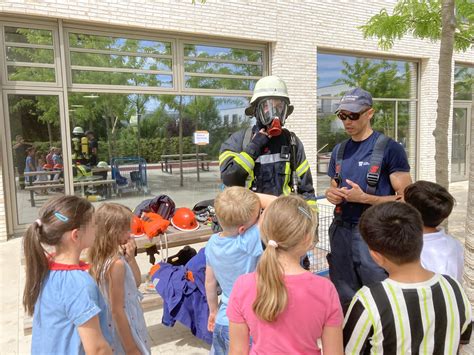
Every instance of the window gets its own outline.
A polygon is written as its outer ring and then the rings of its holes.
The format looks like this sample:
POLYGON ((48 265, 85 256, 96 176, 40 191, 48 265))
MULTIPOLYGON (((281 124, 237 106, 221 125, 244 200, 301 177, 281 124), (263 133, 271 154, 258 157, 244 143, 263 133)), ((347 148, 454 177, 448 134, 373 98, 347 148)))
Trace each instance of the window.
POLYGON ((229 115, 224 115, 224 125, 228 125, 229 123, 229 115))
POLYGON ((4 36, 4 53, 6 61, 6 77, 7 81, 56 83, 56 76, 55 72, 56 66, 55 60, 53 32, 51 30, 21 27, 3 26, 4 36))
MULTIPOLYGON (((418 66, 416 62, 352 56, 346 55, 318 53, 317 58, 317 85, 318 117, 317 121, 318 173, 322 175, 327 174, 327 165, 332 151, 336 144, 347 138, 342 123, 334 113, 341 98, 345 92, 355 87, 361 87, 371 93, 374 101, 375 114, 372 120, 372 127, 394 139, 405 147, 413 173, 415 166, 415 149, 417 106, 417 74, 418 66)), ((324 176, 318 182, 318 193, 323 193, 328 186, 329 179, 324 176)))
POLYGON ((68 32, 71 78, 73 84, 88 84, 170 88, 174 86, 172 69, 173 65, 172 46, 171 42, 115 36, 109 36, 72 32, 68 32))
POLYGON ((184 45, 184 64, 185 86, 187 88, 215 90, 252 91, 256 81, 263 76, 264 70, 264 54, 263 50, 246 49, 233 47, 224 47, 199 44, 192 44, 188 43, 184 45))
POLYGON ((471 101, 473 93, 472 92, 472 87, 471 83, 474 78, 474 67, 470 67, 466 66, 456 65, 454 73, 454 100, 467 100, 471 101))

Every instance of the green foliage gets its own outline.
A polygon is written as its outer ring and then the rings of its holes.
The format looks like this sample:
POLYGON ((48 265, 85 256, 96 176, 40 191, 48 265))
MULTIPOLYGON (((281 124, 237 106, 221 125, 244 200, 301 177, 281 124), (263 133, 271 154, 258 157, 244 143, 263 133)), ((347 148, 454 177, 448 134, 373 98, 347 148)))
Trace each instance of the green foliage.
MULTIPOLYGON (((161 154, 179 154, 179 137, 172 137, 170 138, 140 138, 140 156, 144 158, 149 163, 156 163, 161 160, 161 154)), ((120 157, 137 156, 138 142, 137 137, 132 134, 132 132, 124 132, 117 141, 112 153, 112 157, 120 157)), ((99 140, 99 145, 98 154, 99 160, 109 161, 108 152, 108 142, 106 141, 99 140)), ((183 137, 183 153, 194 153, 196 150, 191 137, 183 137)))
POLYGON ((472 100, 472 85, 474 81, 474 68, 461 66, 456 66, 454 76, 454 100, 472 100))
MULTIPOLYGON (((379 39, 378 44, 382 49, 387 50, 393 46, 395 40, 399 40, 408 33, 411 33, 415 38, 428 39, 432 41, 436 41, 440 39, 441 33, 441 0, 399 0, 393 11, 392 16, 387 13, 386 9, 382 9, 379 14, 374 15, 369 20, 366 25, 360 26, 365 38, 371 37, 375 37, 379 39)), ((474 6, 471 0, 456 0, 455 5, 456 9, 455 14, 456 21, 455 44, 454 46, 456 50, 465 51, 469 49, 474 42, 474 6)))
POLYGON ((340 72, 344 77, 336 80, 334 84, 344 83, 351 87, 360 87, 371 93, 373 97, 406 98, 410 98, 410 84, 411 76, 409 63, 406 63, 404 73, 399 71, 396 63, 383 60, 381 62, 365 58, 358 58, 352 65, 343 60, 344 69, 340 72))

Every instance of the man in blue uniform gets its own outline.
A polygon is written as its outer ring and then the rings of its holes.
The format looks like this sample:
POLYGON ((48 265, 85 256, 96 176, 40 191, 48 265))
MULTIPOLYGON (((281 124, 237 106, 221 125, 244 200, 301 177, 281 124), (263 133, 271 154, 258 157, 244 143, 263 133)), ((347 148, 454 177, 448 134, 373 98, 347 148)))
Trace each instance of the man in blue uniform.
POLYGON ((256 117, 256 125, 251 128, 242 130, 234 133, 223 143, 220 150, 219 163, 222 180, 225 186, 247 186, 255 192, 278 196, 282 194, 286 195, 292 192, 300 194, 312 208, 316 208, 316 199, 309 164, 306 159, 303 145, 295 134, 283 128, 286 119, 293 111, 293 107, 290 102, 285 82, 277 76, 267 76, 257 82, 249 106, 245 111, 246 115, 256 117))
POLYGON ((411 183, 410 168, 404 148, 400 144, 378 132, 372 131, 371 120, 375 112, 372 106, 372 97, 367 91, 357 88, 347 92, 342 99, 336 111, 337 116, 343 123, 345 130, 350 138, 336 146, 332 153, 328 174, 331 178, 331 185, 326 191, 326 198, 336 206, 334 219, 329 229, 331 252, 328 256, 330 278, 335 285, 343 306, 347 306, 353 296, 362 286, 381 281, 387 277, 386 272, 374 263, 370 255, 367 246, 360 236, 358 225, 359 219, 366 208, 379 203, 401 199, 405 187, 411 183))

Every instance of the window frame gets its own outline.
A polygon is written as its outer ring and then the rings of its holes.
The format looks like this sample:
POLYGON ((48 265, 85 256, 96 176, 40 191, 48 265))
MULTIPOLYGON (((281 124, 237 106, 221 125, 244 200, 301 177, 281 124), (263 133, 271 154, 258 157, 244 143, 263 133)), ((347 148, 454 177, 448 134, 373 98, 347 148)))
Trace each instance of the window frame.
POLYGON ((0 28, 0 42, 1 50, 0 57, 2 64, 2 71, 1 78, 2 84, 5 88, 18 87, 31 87, 60 88, 62 83, 60 54, 59 45, 59 32, 56 25, 33 22, 26 23, 19 21, 2 21, 0 28), (6 42, 5 27, 12 27, 34 29, 51 31, 53 43, 52 45, 43 45, 22 43, 10 42, 6 42), (7 46, 21 47, 25 48, 42 49, 48 49, 53 51, 54 64, 39 63, 17 62, 7 61, 7 46), (9 80, 8 75, 8 66, 19 67, 50 68, 54 70, 55 78, 55 82, 17 80, 9 80))

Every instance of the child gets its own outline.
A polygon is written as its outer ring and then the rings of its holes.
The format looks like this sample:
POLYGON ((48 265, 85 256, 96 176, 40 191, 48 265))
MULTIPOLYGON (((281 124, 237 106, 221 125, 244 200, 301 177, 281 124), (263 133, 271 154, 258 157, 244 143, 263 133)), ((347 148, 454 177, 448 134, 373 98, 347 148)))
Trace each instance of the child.
POLYGON ((87 272, 88 265, 80 262, 80 255, 82 250, 91 246, 95 236, 94 210, 90 202, 75 196, 63 196, 49 200, 40 211, 40 216, 28 229, 23 240, 26 265, 26 280, 23 298, 23 304, 26 312, 33 317, 32 354, 75 354, 94 353, 113 354, 104 336, 109 337, 107 329, 107 307, 96 284, 87 272), (42 244, 56 247, 56 253, 51 255, 44 250, 42 244))
POLYGON ((108 324, 113 324, 112 331, 112 348, 115 354, 150 354, 150 342, 142 309, 140 303, 142 296, 138 289, 141 282, 141 274, 135 258, 135 241, 130 238, 131 225, 133 214, 129 209, 122 205, 114 203, 103 203, 96 212, 97 226, 96 239, 89 253, 91 264, 91 274, 98 284, 111 310, 111 317, 108 324))
MULTIPOLYGON (((27 155, 25 161, 25 167, 24 172, 32 172, 36 171, 35 156, 35 148, 33 147, 29 147, 26 151, 27 155)), ((35 180, 34 176, 27 176, 25 180, 29 183, 31 183, 35 180)))
POLYGON ((414 207, 420 212, 423 222, 423 248, 421 254, 421 263, 423 267, 434 272, 451 276, 461 282, 462 278, 464 261, 464 251, 460 242, 452 237, 446 234, 443 228, 438 226, 451 214, 455 202, 454 198, 445 188, 438 184, 426 181, 418 181, 406 187, 404 194, 405 201, 414 207))
POLYGON ((423 225, 420 213, 409 204, 397 202, 388 202, 370 207, 362 216, 359 227, 361 234, 368 246, 370 254, 376 263, 387 271, 390 276, 386 280, 364 287, 357 292, 350 305, 344 323, 344 343, 346 354, 376 353, 381 354, 456 354, 461 341, 469 341, 472 328, 471 321, 471 306, 459 283, 453 278, 432 272, 423 268, 420 262, 420 256, 423 245, 423 225))
POLYGON ((342 327, 343 317, 338 295, 334 286, 328 279, 317 276, 303 269, 300 263, 301 258, 314 244, 314 235, 317 224, 317 218, 304 200, 297 196, 284 196, 271 203, 265 211, 261 228, 262 238, 266 246, 257 267, 256 272, 238 277, 231 295, 227 312, 230 323, 230 354, 247 354, 249 350, 249 335, 252 339, 251 354, 321 354, 317 339, 322 339, 322 347, 325 354, 343 354, 342 341, 342 327))
POLYGON ((248 189, 236 186, 227 188, 218 195, 215 200, 215 210, 219 223, 223 230, 222 232, 212 235, 205 249, 206 259, 206 276, 205 280, 206 294, 210 313, 208 323, 208 330, 213 332, 213 349, 217 355, 227 354, 229 350, 228 321, 226 314, 227 303, 234 284, 238 276, 255 270, 257 262, 262 252, 262 247, 259 230, 257 224, 260 214, 260 209, 265 207, 277 197, 261 194, 256 194, 248 189), (217 281, 222 289, 221 304, 218 308, 217 287, 217 281))

